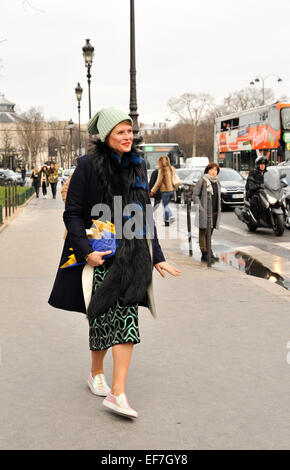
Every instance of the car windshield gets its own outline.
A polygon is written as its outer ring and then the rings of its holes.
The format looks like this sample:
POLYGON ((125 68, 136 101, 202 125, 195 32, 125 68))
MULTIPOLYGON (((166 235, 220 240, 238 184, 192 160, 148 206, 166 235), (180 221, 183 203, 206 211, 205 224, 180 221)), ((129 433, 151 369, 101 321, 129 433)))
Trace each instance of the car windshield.
POLYGON ((283 168, 285 169, 281 170, 281 173, 286 173, 286 175, 285 180, 286 180, 288 185, 290 186, 290 168, 287 169, 283 168))
POLYGON ((191 171, 189 175, 182 181, 185 183, 190 184, 194 181, 197 181, 203 174, 204 173, 203 170, 194 170, 196 171, 191 171))
POLYGON ((265 172, 264 177, 264 183, 266 187, 275 191, 280 189, 281 185, 280 181, 280 177, 281 173, 279 172, 278 168, 275 167, 270 171, 265 172))
POLYGON ((269 167, 267 172, 272 171, 277 168, 279 170, 280 174, 280 175, 285 174, 287 175, 283 178, 287 181, 287 183, 290 187, 290 167, 286 168, 282 166, 283 167, 278 166, 280 167, 269 167))
POLYGON ((226 169, 222 168, 224 169, 220 169, 220 173, 218 175, 218 179, 221 181, 237 181, 241 182, 243 181, 243 177, 236 171, 232 169, 226 169))
POLYGON ((177 169, 176 172, 181 180, 183 180, 189 176, 192 171, 193 170, 183 169, 177 169))
POLYGON ((15 173, 11 170, 5 170, 5 174, 9 176, 15 175, 15 173))

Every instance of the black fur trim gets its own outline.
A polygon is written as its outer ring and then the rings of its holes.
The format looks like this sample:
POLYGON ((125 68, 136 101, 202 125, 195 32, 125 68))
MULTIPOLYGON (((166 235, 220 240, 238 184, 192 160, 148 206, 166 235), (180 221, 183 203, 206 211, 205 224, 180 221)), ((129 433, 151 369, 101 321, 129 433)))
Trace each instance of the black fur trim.
MULTIPOLYGON (((126 305, 139 304, 146 296, 146 292, 152 280, 152 263, 148 245, 146 238, 138 239, 135 238, 131 240, 123 239, 121 244, 117 249, 113 259, 113 262, 105 278, 92 296, 87 312, 89 324, 92 325, 96 317, 105 313, 116 304, 117 299, 121 298, 126 305)), ((113 212, 113 198, 116 194, 122 196, 123 207, 128 204, 136 202, 145 208, 147 200, 146 192, 143 188, 135 186, 136 180, 136 175, 142 181, 145 177, 144 171, 141 164, 133 161, 126 167, 123 166, 111 156, 111 151, 106 144, 98 141, 94 153, 91 157, 94 169, 98 172, 100 179, 103 183, 103 202, 109 205, 113 212)), ((143 223, 145 227, 145 210, 144 215, 143 223)))

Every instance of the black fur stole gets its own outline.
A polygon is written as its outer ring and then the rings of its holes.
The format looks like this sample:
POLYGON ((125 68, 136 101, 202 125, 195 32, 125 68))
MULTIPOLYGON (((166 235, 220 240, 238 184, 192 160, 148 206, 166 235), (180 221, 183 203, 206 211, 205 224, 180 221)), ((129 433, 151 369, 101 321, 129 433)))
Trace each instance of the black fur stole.
MULTIPOLYGON (((113 262, 105 278, 92 297, 87 312, 89 324, 92 325, 96 317, 107 312, 109 308, 114 307, 118 299, 122 300, 125 305, 137 304, 146 298, 146 292, 152 280, 152 262, 146 237, 145 210, 143 210, 143 238, 122 239, 113 257, 113 262)), ((130 152, 123 155, 121 163, 118 158, 106 144, 98 141, 94 153, 91 158, 94 169, 98 174, 103 184, 103 203, 108 204, 113 215, 113 196, 122 196, 122 204, 123 208, 128 204, 136 203, 145 209, 147 200, 145 173, 141 163, 141 158, 136 154, 134 149, 130 152)), ((123 223, 127 220, 123 218, 123 223)))

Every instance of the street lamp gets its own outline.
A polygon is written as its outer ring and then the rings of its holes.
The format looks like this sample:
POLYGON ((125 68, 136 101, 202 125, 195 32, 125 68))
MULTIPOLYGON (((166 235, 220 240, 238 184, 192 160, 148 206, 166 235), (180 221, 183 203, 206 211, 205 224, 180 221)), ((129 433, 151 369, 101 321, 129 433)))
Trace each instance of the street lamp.
POLYGON ((138 119, 137 102, 136 79, 136 67, 135 44, 135 15, 134 0, 130 0, 130 99, 129 108, 130 110, 129 115, 132 119, 133 123, 133 129, 134 143, 137 144, 141 142, 142 138, 139 133, 138 119))
POLYGON ((265 85, 264 87, 265 80, 272 76, 277 77, 277 81, 279 84, 282 80, 283 79, 279 76, 275 74, 270 74, 265 77, 261 76, 262 75, 257 75, 254 80, 251 80, 250 85, 255 85, 255 82, 258 83, 261 81, 262 83, 262 88, 263 106, 265 103, 265 85))
POLYGON ((58 163, 58 147, 55 147, 54 150, 56 154, 56 156, 54 156, 54 162, 57 163, 58 163))
POLYGON ((82 48, 83 52, 83 56, 85 60, 85 65, 87 68, 88 89, 89 97, 89 119, 91 119, 91 98, 90 89, 91 77, 90 70, 92 65, 94 53, 94 48, 90 43, 90 39, 86 39, 86 43, 84 47, 82 48))
POLYGON ((74 125, 73 121, 72 120, 71 118, 68 123, 68 126, 70 134, 70 163, 68 160, 69 165, 68 165, 70 169, 72 165, 72 133, 74 125))
POLYGON ((78 82, 76 89, 75 87, 75 92, 78 103, 78 110, 79 128, 79 156, 81 156, 81 135, 80 118, 80 102, 82 98, 82 94, 83 90, 79 83, 78 82))
MULTIPOLYGON (((167 142, 169 142, 169 130, 168 128, 169 124, 166 124, 167 136, 167 142)), ((165 118, 165 123, 167 123, 171 122, 171 119, 167 118, 165 118)))

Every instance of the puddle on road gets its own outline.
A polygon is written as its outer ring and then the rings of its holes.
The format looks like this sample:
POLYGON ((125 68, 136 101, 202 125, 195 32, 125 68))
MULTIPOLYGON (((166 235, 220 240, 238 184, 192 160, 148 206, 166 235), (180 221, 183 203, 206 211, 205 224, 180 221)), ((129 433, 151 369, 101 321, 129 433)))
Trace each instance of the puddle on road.
MULTIPOLYGON (((242 251, 238 250, 226 251, 230 248, 225 245, 217 245, 213 244, 213 250, 219 258, 219 261, 212 264, 213 267, 224 270, 229 267, 249 275, 265 279, 282 287, 290 291, 290 279, 286 279, 278 273, 273 271, 264 265, 257 259, 242 251)), ((193 245, 193 258, 200 262, 200 252, 197 241, 193 245)), ((186 253, 185 244, 182 251, 188 255, 188 249, 186 253)))
POLYGON ((285 278, 278 273, 273 271, 264 265, 257 259, 244 252, 238 250, 234 250, 236 251, 220 253, 218 254, 220 261, 215 263, 216 268, 223 263, 230 266, 235 269, 245 273, 249 275, 265 279, 273 283, 277 284, 286 289, 290 291, 290 280, 285 278))

